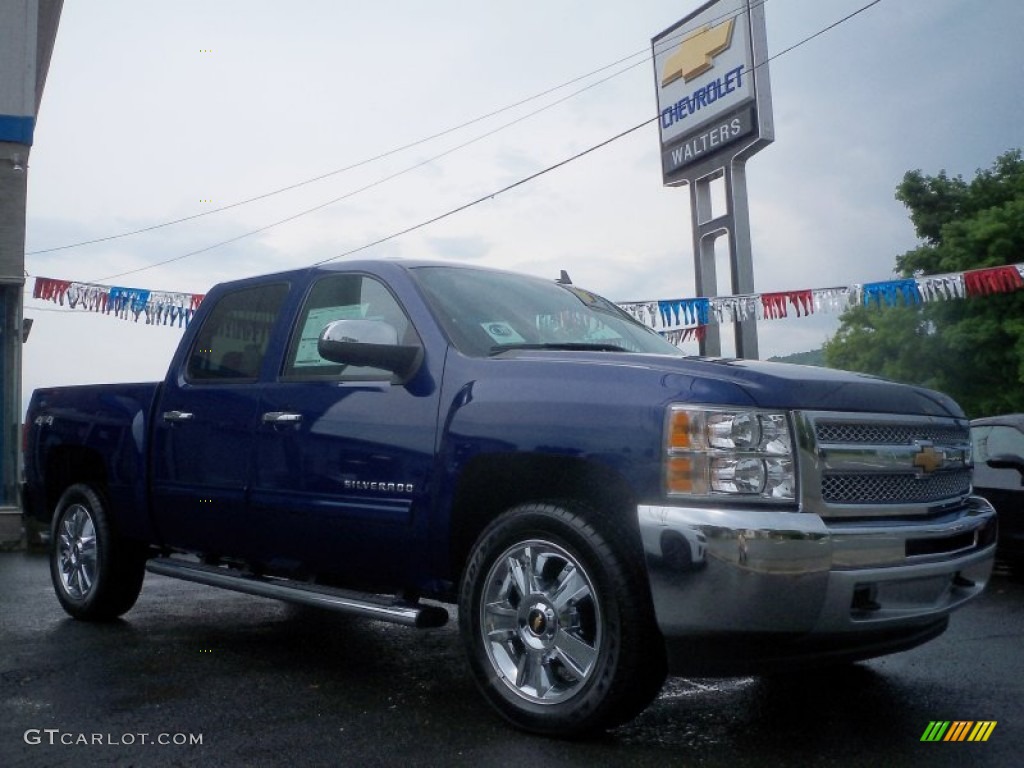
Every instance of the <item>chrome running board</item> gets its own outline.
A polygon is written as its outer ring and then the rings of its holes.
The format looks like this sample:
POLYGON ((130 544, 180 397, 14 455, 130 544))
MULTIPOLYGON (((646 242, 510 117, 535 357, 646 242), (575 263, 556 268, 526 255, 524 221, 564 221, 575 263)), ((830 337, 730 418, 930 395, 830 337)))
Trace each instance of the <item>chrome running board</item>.
POLYGON ((183 580, 249 594, 417 628, 430 628, 443 626, 449 620, 448 612, 442 607, 408 602, 399 599, 276 578, 257 576, 221 567, 195 563, 167 557, 161 557, 149 560, 146 567, 149 572, 183 580))

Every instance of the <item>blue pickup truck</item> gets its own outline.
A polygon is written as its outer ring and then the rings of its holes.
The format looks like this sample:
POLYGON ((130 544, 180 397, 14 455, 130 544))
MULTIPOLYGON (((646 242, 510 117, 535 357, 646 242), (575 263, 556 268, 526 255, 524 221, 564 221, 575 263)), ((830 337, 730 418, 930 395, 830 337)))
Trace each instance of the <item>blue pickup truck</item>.
POLYGON ((990 575, 997 532, 993 509, 972 493, 969 425, 958 405, 939 393, 838 371, 739 360, 690 358, 603 298, 569 284, 481 268, 430 263, 367 260, 222 283, 210 292, 184 335, 163 382, 37 389, 28 407, 25 512, 51 525, 51 571, 57 597, 67 613, 82 620, 111 620, 132 608, 147 572, 419 627, 441 626, 454 606, 472 670, 485 697, 510 723, 536 733, 578 736, 628 721, 652 701, 668 674, 742 674, 801 664, 841 664, 910 648, 940 635, 952 611, 981 593, 990 575))

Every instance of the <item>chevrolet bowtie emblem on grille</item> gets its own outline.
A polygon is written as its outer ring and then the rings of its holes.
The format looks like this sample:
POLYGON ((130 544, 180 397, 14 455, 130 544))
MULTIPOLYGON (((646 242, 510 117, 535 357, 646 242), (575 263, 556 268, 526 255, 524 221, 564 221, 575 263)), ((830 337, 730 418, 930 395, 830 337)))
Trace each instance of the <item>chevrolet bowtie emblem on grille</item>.
POLYGON ((920 451, 913 457, 913 465, 925 474, 929 474, 945 466, 947 457, 945 451, 938 450, 929 445, 921 446, 920 451))
POLYGON ((709 25, 683 39, 677 51, 665 61, 661 83, 664 87, 681 78, 686 82, 713 68, 715 57, 727 50, 730 46, 735 19, 733 18, 713 27, 709 25))

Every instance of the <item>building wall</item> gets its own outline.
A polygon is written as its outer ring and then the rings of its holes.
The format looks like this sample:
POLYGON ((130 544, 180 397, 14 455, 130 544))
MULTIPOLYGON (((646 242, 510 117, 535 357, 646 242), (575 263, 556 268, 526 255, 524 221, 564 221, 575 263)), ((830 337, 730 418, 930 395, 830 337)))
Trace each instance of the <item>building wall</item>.
POLYGON ((18 502, 21 418, 20 407, 22 330, 22 299, 25 269, 24 262, 28 157, 36 119, 62 8, 62 0, 0 0, 0 547, 9 544, 12 538, 20 538, 21 530, 18 502))

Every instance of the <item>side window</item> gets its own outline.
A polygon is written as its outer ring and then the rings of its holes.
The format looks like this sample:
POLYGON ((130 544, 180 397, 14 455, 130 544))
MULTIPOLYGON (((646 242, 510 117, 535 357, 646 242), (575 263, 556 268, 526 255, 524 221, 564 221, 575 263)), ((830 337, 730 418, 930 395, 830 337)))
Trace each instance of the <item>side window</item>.
POLYGON ((400 344, 418 344, 418 339, 405 312, 387 288, 377 280, 366 275, 346 274, 322 278, 313 287, 299 315, 286 361, 284 376, 291 379, 330 378, 344 380, 370 380, 391 379, 392 373, 381 369, 338 365, 319 356, 317 349, 318 338, 325 326, 334 321, 345 319, 360 319, 373 320, 388 324, 394 328, 400 344))
POLYGON ((270 334, 288 290, 288 284, 272 284, 243 289, 225 295, 217 303, 200 328, 190 355, 186 372, 187 379, 196 382, 210 382, 256 380, 270 341, 270 334))

